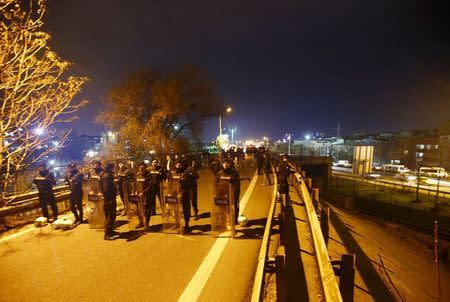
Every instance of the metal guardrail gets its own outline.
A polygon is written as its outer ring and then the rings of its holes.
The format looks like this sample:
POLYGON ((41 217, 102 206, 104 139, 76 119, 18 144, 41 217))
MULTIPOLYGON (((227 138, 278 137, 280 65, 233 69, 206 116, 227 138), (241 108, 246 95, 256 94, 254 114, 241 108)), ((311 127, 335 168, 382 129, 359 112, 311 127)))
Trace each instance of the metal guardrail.
MULTIPOLYGON (((4 217, 6 216, 13 215, 32 210, 40 207, 38 197, 38 193, 36 190, 35 192, 31 192, 17 196, 12 197, 10 198, 14 198, 12 202, 8 205, 1 208, 0 209, 0 217, 4 217)), ((70 192, 67 185, 61 186, 54 186, 53 190, 55 194, 55 198, 57 203, 67 200, 70 196, 70 192)), ((8 200, 12 200, 7 198, 7 204, 8 204, 8 200)))
POLYGON ((339 288, 333 269, 327 249, 327 246, 323 237, 320 224, 318 220, 316 211, 313 204, 309 189, 306 185, 306 181, 301 174, 295 172, 295 177, 299 185, 295 187, 299 194, 303 199, 307 214, 315 250, 315 256, 319 269, 321 285, 325 296, 325 301, 336 302, 342 301, 342 297, 339 288))
POLYGON ((257 269, 256 269, 251 300, 253 302, 258 302, 263 300, 264 284, 264 269, 266 264, 269 246, 270 240, 270 236, 275 210, 276 205, 277 183, 277 179, 275 174, 274 181, 274 187, 273 196, 270 207, 265 228, 260 250, 258 257, 257 269))

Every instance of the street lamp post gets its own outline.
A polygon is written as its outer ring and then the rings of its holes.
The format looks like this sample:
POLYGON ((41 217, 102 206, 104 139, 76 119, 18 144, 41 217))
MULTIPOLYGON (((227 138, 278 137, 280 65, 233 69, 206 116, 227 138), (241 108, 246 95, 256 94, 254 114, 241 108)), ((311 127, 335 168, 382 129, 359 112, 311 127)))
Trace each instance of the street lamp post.
POLYGON ((291 134, 289 133, 287 134, 286 135, 288 142, 288 155, 292 154, 291 153, 291 134))
MULTIPOLYGON (((222 134, 222 112, 219 112, 219 136, 223 135, 222 134)), ((227 107, 225 111, 227 113, 231 113, 232 109, 231 107, 227 107)))

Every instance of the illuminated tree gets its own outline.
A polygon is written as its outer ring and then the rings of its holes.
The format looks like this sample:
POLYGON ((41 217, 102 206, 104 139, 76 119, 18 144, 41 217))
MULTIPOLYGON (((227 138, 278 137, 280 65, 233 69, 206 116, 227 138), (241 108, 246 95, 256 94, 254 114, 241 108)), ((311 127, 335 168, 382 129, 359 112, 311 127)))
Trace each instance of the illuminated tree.
POLYGON ((0 127, 0 167, 2 176, 0 180, 1 190, 5 191, 12 176, 51 153, 62 147, 67 136, 67 131, 61 131, 54 129, 56 124, 69 122, 75 118, 74 113, 85 104, 85 100, 74 104, 73 99, 88 78, 81 77, 67 76, 65 72, 70 68, 70 63, 62 59, 46 45, 50 39, 50 35, 42 30, 44 23, 43 18, 46 11, 46 1, 40 0, 31 0, 25 4, 20 0, 0 0, 0 98, 1 102, 0 127))
POLYGON ((132 74, 119 86, 112 90, 106 98, 106 109, 98 115, 97 121, 118 134, 118 142, 113 152, 116 157, 125 155, 139 158, 148 155, 152 150, 159 154, 175 151, 186 151, 193 140, 198 139, 202 121, 206 118, 217 113, 220 106, 217 98, 213 91, 210 81, 206 79, 204 74, 194 67, 186 67, 169 74, 162 74, 153 70, 147 70, 132 74))

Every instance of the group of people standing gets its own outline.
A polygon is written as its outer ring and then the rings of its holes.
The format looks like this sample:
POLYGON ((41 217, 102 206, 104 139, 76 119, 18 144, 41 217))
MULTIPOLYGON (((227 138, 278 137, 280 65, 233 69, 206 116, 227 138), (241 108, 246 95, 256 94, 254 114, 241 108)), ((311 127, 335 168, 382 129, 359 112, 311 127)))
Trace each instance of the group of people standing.
MULTIPOLYGON (((66 178, 70 191, 70 204, 75 220, 75 224, 84 222, 82 205, 83 193, 83 181, 94 179, 99 181, 99 193, 103 194, 105 218, 105 240, 113 240, 119 238, 119 234, 113 231, 117 213, 117 194, 119 195, 124 207, 122 215, 126 215, 128 209, 125 195, 131 192, 124 192, 123 182, 133 182, 140 183, 141 192, 145 198, 144 216, 137 227, 143 227, 146 232, 150 230, 150 217, 156 214, 156 198, 162 206, 161 182, 166 181, 171 181, 175 179, 180 183, 180 196, 183 212, 185 233, 190 231, 191 207, 193 211, 195 220, 199 219, 199 213, 197 195, 199 174, 198 169, 199 164, 193 156, 173 156, 167 155, 165 161, 162 165, 158 158, 154 158, 149 166, 144 162, 139 163, 136 174, 125 162, 120 162, 116 171, 113 163, 108 163, 102 168, 100 161, 94 161, 88 174, 84 175, 75 164, 69 164, 66 178)), ((235 209, 235 218, 236 224, 239 214, 240 186, 241 178, 235 164, 241 157, 239 151, 232 149, 220 155, 218 159, 209 161, 217 182, 226 177, 232 185, 235 209)), ((52 186, 56 183, 54 176, 45 166, 41 166, 37 175, 34 180, 39 192, 39 198, 43 215, 50 219, 47 204, 51 206, 54 221, 58 218, 58 210, 52 186)), ((254 151, 254 157, 259 175, 264 171, 266 185, 272 185, 271 176, 272 170, 270 153, 262 147, 254 151)), ((290 172, 286 157, 276 168, 279 185, 279 192, 285 194, 289 191, 287 180, 290 172)))
MULTIPOLYGON (((117 206, 116 201, 116 196, 118 192, 124 206, 123 215, 127 215, 128 205, 125 199, 124 182, 136 182, 137 186, 139 185, 139 193, 143 194, 144 202, 144 217, 139 217, 140 221, 136 228, 144 228, 145 231, 150 231, 150 222, 151 216, 156 215, 156 200, 157 198, 162 208, 161 182, 166 181, 171 181, 175 176, 180 184, 180 193, 186 232, 190 231, 189 222, 191 215, 191 206, 194 211, 194 218, 198 220, 197 183, 199 177, 197 169, 197 162, 194 158, 186 156, 177 157, 172 165, 172 158, 168 155, 164 166, 162 165, 157 158, 153 159, 149 166, 144 162, 138 163, 137 173, 133 173, 132 169, 124 162, 119 163, 119 167, 116 173, 113 173, 114 164, 106 164, 105 169, 100 177, 100 190, 103 195, 105 206, 105 240, 113 240, 118 238, 119 236, 114 230, 117 206)), ((93 165, 99 165, 98 162, 93 165)))

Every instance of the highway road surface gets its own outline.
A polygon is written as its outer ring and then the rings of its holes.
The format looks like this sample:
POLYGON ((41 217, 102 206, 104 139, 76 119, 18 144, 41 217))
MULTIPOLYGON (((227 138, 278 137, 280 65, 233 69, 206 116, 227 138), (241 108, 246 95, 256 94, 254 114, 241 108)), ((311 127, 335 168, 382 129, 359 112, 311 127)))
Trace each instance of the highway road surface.
MULTIPOLYGON (((241 211, 249 218, 249 225, 244 228, 238 226, 237 239, 215 238, 210 235, 210 187, 214 180, 213 174, 208 170, 201 170, 199 184, 199 198, 200 220, 191 222, 194 231, 188 235, 174 235, 162 233, 160 216, 153 216, 151 221, 152 231, 132 241, 127 235, 128 228, 124 217, 118 216, 118 231, 122 233, 122 237, 115 241, 103 241, 103 232, 89 229, 88 224, 83 224, 70 231, 54 230, 49 226, 39 228, 29 225, 15 233, 3 233, 0 239, 0 301, 199 301, 248 301, 251 294, 254 273, 266 219, 273 193, 273 186, 264 186, 264 178, 255 174, 254 168, 241 170, 241 176, 249 176, 251 181, 243 181, 241 193, 241 211)), ((71 218, 71 213, 65 215, 71 218)))

